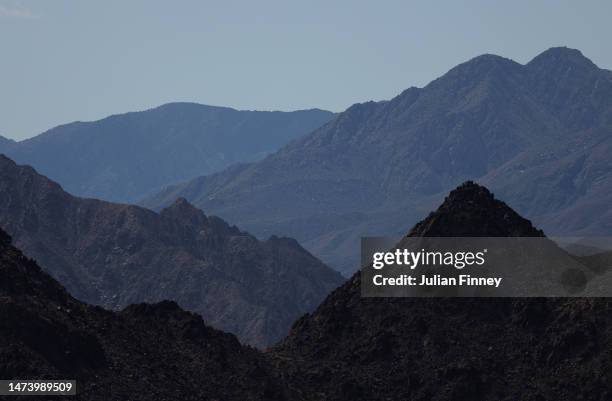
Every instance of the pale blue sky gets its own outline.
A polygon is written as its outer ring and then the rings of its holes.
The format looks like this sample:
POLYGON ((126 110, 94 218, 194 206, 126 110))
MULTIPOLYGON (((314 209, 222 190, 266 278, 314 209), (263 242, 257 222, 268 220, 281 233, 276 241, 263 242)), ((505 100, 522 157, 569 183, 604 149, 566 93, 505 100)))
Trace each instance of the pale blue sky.
POLYGON ((496 53, 524 63, 550 46, 565 45, 579 49, 601 67, 612 68, 612 3, 608 1, 527 1, 523 2, 459 1, 265 1, 42 0, 0 0, 0 134, 12 138, 25 138, 67 121, 97 119, 113 113, 144 109, 171 101, 190 101, 245 109, 288 110, 318 107, 339 112, 355 102, 389 99, 411 85, 422 86, 457 64, 482 53, 496 53))

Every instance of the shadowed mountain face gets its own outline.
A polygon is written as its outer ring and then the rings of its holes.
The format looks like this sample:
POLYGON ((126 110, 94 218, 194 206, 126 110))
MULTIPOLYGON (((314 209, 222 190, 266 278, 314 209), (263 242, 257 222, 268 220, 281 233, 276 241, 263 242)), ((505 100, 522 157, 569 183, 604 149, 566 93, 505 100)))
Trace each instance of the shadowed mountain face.
POLYGON ((494 55, 480 56, 456 67, 423 88, 409 88, 390 101, 356 104, 311 134, 285 147, 259 162, 234 168, 170 188, 142 203, 157 210, 182 195, 198 206, 241 224, 255 234, 264 236, 274 232, 295 237, 315 254, 345 274, 350 274, 358 266, 356 250, 361 236, 399 235, 444 197, 449 190, 467 179, 477 179, 498 192, 512 205, 552 234, 607 232, 612 228, 610 211, 612 168, 609 161, 612 126, 612 73, 597 67, 578 51, 565 48, 554 48, 544 52, 525 65, 494 55))
POLYGON ((289 142, 306 134, 330 120, 333 113, 316 109, 291 112, 274 112, 240 111, 228 108, 208 106, 191 103, 171 103, 146 111, 116 115, 94 122, 77 122, 59 126, 33 138, 16 143, 9 147, 0 143, 0 152, 4 152, 19 163, 31 165, 43 174, 60 183, 67 191, 76 195, 122 202, 132 202, 151 194, 168 185, 218 171, 234 163, 258 160, 289 142))
POLYGON ((120 312, 111 312, 81 303, 70 296, 59 284, 19 251, 10 245, 10 238, 0 229, 0 378, 77 379, 78 400, 263 400, 282 400, 280 388, 274 382, 265 362, 257 351, 241 345, 235 337, 206 326, 199 316, 183 311, 173 302, 133 305, 120 312))
POLYGON ((155 302, 167 299, 175 300, 184 308, 201 314, 207 322, 217 328, 234 333, 242 340, 255 346, 265 346, 284 336, 293 321, 307 311, 314 309, 323 298, 343 281, 341 276, 304 250, 294 239, 274 237, 261 241, 216 217, 207 216, 181 198, 158 214, 143 208, 74 197, 63 191, 59 185, 38 174, 30 167, 20 166, 0 155, 0 226, 13 236, 16 245, 38 261, 78 299, 113 309, 140 302, 155 302))
POLYGON ((435 212, 430 213, 428 217, 415 225, 409 233, 408 237, 543 237, 544 233, 540 230, 534 228, 530 222, 519 215, 505 203, 498 200, 490 193, 488 189, 472 182, 468 181, 452 191, 445 199, 435 212))
MULTIPOLYGON (((270 351, 268 356, 291 391, 290 398, 305 400, 416 400, 483 400, 605 400, 612 396, 606 373, 612 368, 612 318, 609 311, 612 304, 608 299, 497 298, 360 298, 360 274, 358 273, 330 295, 314 313, 305 316, 295 323, 289 336, 270 351)), ((408 236, 543 236, 541 232, 503 203, 496 200, 488 190, 472 183, 466 183, 450 193, 438 210, 413 228, 408 236)))

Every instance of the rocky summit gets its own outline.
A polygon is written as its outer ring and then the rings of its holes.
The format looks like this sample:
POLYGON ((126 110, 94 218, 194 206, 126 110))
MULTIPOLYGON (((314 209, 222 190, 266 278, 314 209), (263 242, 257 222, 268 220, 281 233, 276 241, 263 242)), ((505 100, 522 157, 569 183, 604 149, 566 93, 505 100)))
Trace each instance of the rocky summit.
MULTIPOLYGON (((289 336, 276 346, 268 355, 297 400, 484 400, 605 400, 612 396, 607 373, 612 367, 612 319, 609 312, 612 302, 605 298, 592 299, 524 298, 360 298, 360 275, 358 272, 345 284, 330 295, 316 311, 301 318, 294 325, 289 336)), ((408 236, 543 236, 542 232, 492 195, 486 188, 467 182, 450 193, 440 207, 412 229, 408 236)))

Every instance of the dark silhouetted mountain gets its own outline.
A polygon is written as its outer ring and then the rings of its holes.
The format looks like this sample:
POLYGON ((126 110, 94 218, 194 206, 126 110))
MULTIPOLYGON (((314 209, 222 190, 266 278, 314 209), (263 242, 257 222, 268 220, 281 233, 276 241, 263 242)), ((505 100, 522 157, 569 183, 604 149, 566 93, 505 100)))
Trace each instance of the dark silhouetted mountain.
MULTIPOLYGON (((612 396, 606 372, 612 368, 612 318, 609 312, 612 303, 606 298, 595 299, 575 298, 361 298, 360 274, 356 273, 349 281, 330 295, 314 313, 304 316, 295 323, 289 336, 270 350, 268 356, 291 391, 289 398, 299 400, 355 401, 410 400, 420 401, 479 400, 483 401, 514 400, 606 400, 612 396)), ((542 237, 543 233, 503 203, 495 199, 488 190, 472 183, 466 183, 450 193, 438 210, 413 228, 408 236, 517 236, 542 237)))
POLYGON ((468 179, 481 181, 503 195, 512 206, 552 234, 611 232, 612 216, 608 206, 612 197, 609 134, 612 130, 612 80, 610 71, 600 69, 578 51, 565 48, 554 48, 544 52, 525 65, 494 55, 479 56, 454 68, 423 88, 409 88, 390 101, 356 104, 311 134, 288 145, 259 162, 236 167, 169 188, 141 203, 157 210, 182 196, 201 208, 241 224, 256 235, 265 236, 273 232, 294 237, 313 253, 346 275, 356 268, 360 236, 400 235, 438 202, 451 188, 468 179))
POLYGON ((17 246, 36 260, 77 298, 86 302, 114 309, 138 302, 156 302, 166 299, 174 300, 185 309, 201 314, 207 323, 215 327, 235 334, 243 341, 258 346, 264 346, 282 337, 297 317, 315 308, 330 291, 342 283, 342 277, 303 249, 294 239, 274 237, 261 241, 216 217, 207 216, 181 198, 159 214, 140 207, 74 197, 63 191, 60 186, 29 167, 20 166, 0 155, 0 225, 13 237, 17 246))
POLYGON ((209 106, 191 103, 171 103, 146 111, 115 115, 93 122, 76 122, 56 127, 33 138, 19 142, 10 148, 0 149, 19 163, 31 165, 43 174, 58 182, 69 192, 75 195, 122 202, 136 201, 168 185, 218 171, 234 163, 255 161, 278 149, 283 145, 306 134, 330 120, 333 113, 316 109, 291 112, 240 111, 229 108, 209 106))
POLYGON ((274 381, 266 363, 256 350, 241 345, 235 337, 206 326, 200 316, 183 311, 174 302, 166 301, 156 304, 132 305, 120 312, 110 312, 98 307, 86 305, 73 298, 53 279, 39 268, 35 262, 10 245, 10 238, 0 229, 0 377, 16 379, 76 379, 78 396, 69 398, 81 400, 275 400, 283 399, 282 390, 274 381))
POLYGON ((435 212, 430 213, 428 217, 415 225, 407 236, 412 237, 544 237, 544 232, 533 227, 532 223, 519 215, 505 203, 495 198, 488 189, 471 181, 468 181, 451 191, 435 212))

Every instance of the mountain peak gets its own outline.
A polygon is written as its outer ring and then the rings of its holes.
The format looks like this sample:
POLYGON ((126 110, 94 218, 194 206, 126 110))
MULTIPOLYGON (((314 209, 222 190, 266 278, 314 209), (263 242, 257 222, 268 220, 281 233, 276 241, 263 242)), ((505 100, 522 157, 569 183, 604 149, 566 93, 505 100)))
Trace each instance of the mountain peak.
MULTIPOLYGON (((610 318, 608 304, 564 299, 461 298, 451 297, 423 298, 361 297, 361 273, 356 273, 349 281, 328 296, 315 312, 306 315, 295 323, 288 337, 272 349, 270 354, 277 356, 278 368, 289 381, 296 380, 320 391, 320 399, 399 400, 413 399, 488 400, 499 399, 499 387, 513 399, 525 394, 525 382, 531 380, 542 364, 540 357, 525 358, 524 354, 543 356, 548 370, 535 380, 546 385, 548 399, 573 399, 576 388, 567 391, 556 385, 558 378, 548 384, 549 370, 553 369, 569 379, 575 375, 575 365, 609 347, 610 318), (512 385, 502 379, 498 385, 493 377, 503 377, 502 371, 509 366, 521 375, 512 385), (589 345, 568 357, 567 347, 558 345, 572 342, 576 336, 582 336, 578 342, 589 345), (596 325, 584 336, 584 322, 594 315, 602 324, 596 325), (542 337, 542 341, 525 341, 534 337, 534 332, 551 334, 542 337), (419 345, 407 342, 406 338, 419 338, 419 345), (432 399, 432 394, 444 394, 432 399), (599 345, 604 338, 607 345, 599 345)), ((505 231, 510 235, 535 235, 533 227, 492 195, 488 189, 468 181, 450 193, 440 209, 424 221, 430 230, 424 233, 443 236, 480 235, 485 236, 503 234, 494 227, 482 225, 483 215, 496 225, 505 217, 506 224, 516 229, 505 231), (458 231, 462 226, 472 227, 468 230, 458 231)), ((582 390, 584 399, 592 399, 600 385, 587 383, 582 390)), ((585 364, 585 369, 601 370, 601 363, 585 364)), ((584 377, 596 375, 589 370, 584 377)), ((305 390, 299 389, 295 394, 304 394, 305 390)))
POLYGON ((475 181, 468 180, 460 185, 449 193, 441 207, 456 202, 461 202, 466 199, 469 199, 469 202, 475 201, 480 202, 490 202, 495 200, 494 195, 485 187, 474 182, 475 181))
POLYGON ((466 236, 495 237, 530 236, 539 237, 544 235, 542 231, 534 228, 530 221, 521 217, 505 203, 497 199, 486 187, 479 185, 472 181, 467 181, 450 192, 440 207, 421 222, 417 223, 408 236, 428 236, 437 237, 441 236, 460 237, 466 236))
POLYGON ((514 61, 505 57, 490 53, 484 53, 471 59, 466 62, 469 63, 498 63, 502 64, 511 63, 515 63, 514 61))
POLYGON ((8 148, 16 144, 16 141, 13 140, 9 138, 3 137, 5 136, 0 135, 0 152, 4 151, 3 150, 8 148))
POLYGON ((482 75, 486 75, 494 71, 499 72, 506 72, 520 69, 521 65, 513 60, 497 55, 487 53, 475 57, 451 69, 447 75, 455 79, 457 75, 466 75, 473 76, 480 79, 482 75))
POLYGON ((206 217, 202 210, 199 209, 192 204, 183 197, 179 197, 170 205, 164 209, 159 214, 164 215, 172 216, 176 218, 179 217, 184 220, 184 219, 191 220, 196 220, 205 219, 206 217))
POLYGON ((584 56, 580 50, 566 47, 552 47, 533 58, 527 65, 527 67, 534 68, 551 68, 555 66, 578 66, 583 68, 598 69, 598 67, 588 58, 584 56))
POLYGON ((186 198, 182 197, 178 197, 175 201, 170 207, 172 208, 189 209, 199 210, 189 202, 186 198))

